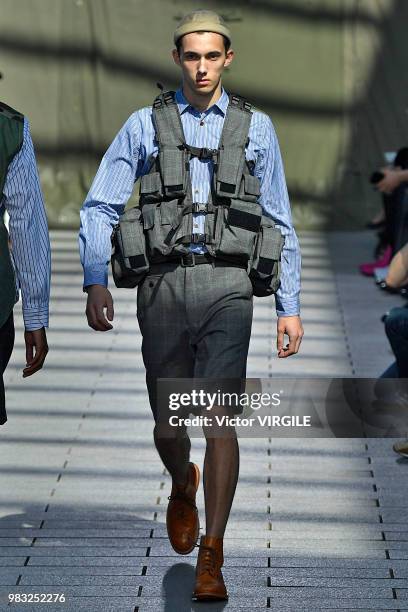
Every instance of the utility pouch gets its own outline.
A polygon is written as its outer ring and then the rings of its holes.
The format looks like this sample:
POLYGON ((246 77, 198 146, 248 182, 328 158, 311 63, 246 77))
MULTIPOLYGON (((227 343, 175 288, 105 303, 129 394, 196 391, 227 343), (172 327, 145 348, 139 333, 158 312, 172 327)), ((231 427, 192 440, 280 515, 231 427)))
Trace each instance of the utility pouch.
POLYGON ((173 148, 169 147, 160 151, 159 154, 160 167, 162 172, 165 192, 166 197, 171 198, 180 198, 184 196, 186 192, 186 181, 187 175, 186 164, 188 158, 185 151, 178 148, 173 148))
POLYGON ((113 278, 116 286, 122 288, 134 288, 143 280, 149 268, 149 264, 146 255, 145 239, 141 219, 141 211, 139 207, 135 207, 130 209, 120 216, 119 223, 114 229, 112 236, 112 252, 111 261, 113 278))
POLYGON ((178 206, 178 200, 163 201, 159 204, 147 204, 142 207, 143 226, 146 238, 146 248, 149 261, 154 262, 162 261, 164 256, 170 255, 176 243, 180 228, 184 221, 181 207, 178 206))
POLYGON ((250 174, 244 174, 243 178, 241 182, 241 188, 240 192, 239 199, 244 200, 251 202, 257 202, 260 194, 260 183, 259 178, 250 174))
POLYGON ((141 177, 140 190, 140 195, 139 204, 142 206, 149 203, 161 201, 163 198, 163 188, 161 178, 159 172, 152 172, 141 177))
POLYGON ((276 293, 280 285, 281 261, 281 255, 285 240, 279 229, 275 227, 274 223, 270 218, 263 215, 252 261, 249 276, 253 286, 253 295, 260 297, 264 297, 276 293))
POLYGON ((215 233, 215 257, 240 259, 243 263, 247 263, 251 258, 254 251, 256 238, 261 224, 262 210, 260 204, 237 200, 232 199, 229 206, 218 206, 215 233))
POLYGON ((237 198, 239 193, 241 178, 243 174, 245 159, 245 154, 242 147, 230 147, 230 148, 220 150, 217 170, 216 175, 216 194, 218 197, 237 198))

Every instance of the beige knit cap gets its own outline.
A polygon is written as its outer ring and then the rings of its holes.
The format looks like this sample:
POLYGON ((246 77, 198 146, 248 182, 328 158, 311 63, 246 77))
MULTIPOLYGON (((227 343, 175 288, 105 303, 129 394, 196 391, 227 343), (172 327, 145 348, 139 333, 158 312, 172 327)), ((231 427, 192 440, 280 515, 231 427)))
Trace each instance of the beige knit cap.
POLYGON ((174 43, 176 44, 178 39, 186 34, 194 32, 203 31, 214 32, 223 35, 231 42, 231 34, 225 22, 221 16, 214 12, 209 10, 197 10, 188 14, 182 19, 174 33, 174 43))

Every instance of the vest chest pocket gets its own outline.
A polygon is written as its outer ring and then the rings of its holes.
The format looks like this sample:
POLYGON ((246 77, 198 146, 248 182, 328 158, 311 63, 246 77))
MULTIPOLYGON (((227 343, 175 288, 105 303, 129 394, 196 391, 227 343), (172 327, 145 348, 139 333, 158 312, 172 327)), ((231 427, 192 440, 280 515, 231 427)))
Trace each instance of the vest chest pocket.
POLYGON ((161 230, 163 243, 163 253, 169 253, 172 249, 181 230, 180 226, 183 226, 186 215, 182 215, 182 208, 178 206, 178 199, 167 201, 168 202, 162 202, 160 207, 161 225, 161 230))
POLYGON ((248 174, 244 174, 242 182, 241 181, 240 199, 251 202, 257 202, 260 194, 260 180, 255 176, 248 174))
POLYGON ((117 287, 133 288, 141 282, 149 268, 149 264, 146 255, 146 247, 145 238, 142 225, 140 208, 135 207, 125 212, 120 218, 119 223, 114 230, 112 237, 112 256, 111 260, 114 282, 117 287))
POLYGON ((146 238, 147 252, 150 261, 156 256, 161 253, 160 249, 161 237, 160 205, 156 203, 144 204, 142 211, 143 221, 143 227, 146 238))
POLYGON ((144 205, 142 210, 143 220, 143 227, 145 232, 147 244, 148 254, 150 260, 161 259, 163 255, 167 255, 171 252, 172 246, 172 238, 178 225, 178 217, 179 213, 176 199, 159 204, 153 203, 144 205))
POLYGON ((264 297, 276 293, 280 286, 281 260, 281 255, 285 240, 280 231, 268 217, 262 215, 261 229, 259 233, 257 241, 249 275, 253 286, 253 295, 260 297, 264 297))
POLYGON ((159 172, 152 172, 141 177, 140 190, 140 204, 142 205, 154 202, 157 202, 161 200, 163 196, 163 190, 161 178, 159 172))
POLYGON ((176 200, 166 201, 161 203, 160 207, 161 225, 168 225, 172 226, 177 224, 178 216, 178 200, 174 199, 176 200))
POLYGON ((217 215, 216 240, 218 244, 215 250, 215 254, 220 257, 224 256, 229 257, 240 258, 245 264, 252 257, 254 250, 256 238, 259 231, 262 214, 262 210, 260 204, 237 200, 231 200, 230 206, 226 207, 219 207, 217 215))

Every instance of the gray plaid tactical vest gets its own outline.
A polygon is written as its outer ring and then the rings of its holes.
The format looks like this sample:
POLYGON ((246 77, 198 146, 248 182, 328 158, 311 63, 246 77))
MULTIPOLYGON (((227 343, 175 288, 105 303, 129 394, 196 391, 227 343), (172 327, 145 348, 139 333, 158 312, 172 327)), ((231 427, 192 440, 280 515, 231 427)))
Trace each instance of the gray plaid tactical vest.
MULTIPOLYGON (((10 107, 0 102, 0 201, 1 201, 8 168, 12 160, 21 147, 23 139, 23 123, 24 119, 22 115, 10 107)), ((3 214, 4 210, 0 206, 0 327, 4 325, 11 313, 18 296, 17 293, 13 266, 12 265, 8 243, 8 233, 3 220, 3 214)))
MULTIPOLYGON (((274 227, 274 222, 263 214, 258 200, 260 193, 260 183, 257 177, 251 174, 253 163, 247 162, 245 155, 252 114, 251 104, 231 93, 218 149, 195 148, 186 143, 174 92, 164 92, 154 100, 152 112, 159 152, 156 158, 152 158, 149 172, 141 178, 139 207, 127 211, 121 218, 114 242, 119 243, 122 256, 121 264, 142 275, 147 271, 149 264, 178 259, 188 252, 191 244, 204 244, 211 256, 245 266, 252 281, 255 295, 269 295, 279 288, 280 258, 284 240, 279 229, 274 227), (201 159, 212 159, 214 166, 208 201, 199 203, 193 200, 190 176, 190 160, 194 157, 201 159), (205 234, 192 233, 194 212, 205 213, 205 234)), ((136 282, 132 284, 122 284, 112 259, 115 282, 118 286, 135 286, 136 282)))

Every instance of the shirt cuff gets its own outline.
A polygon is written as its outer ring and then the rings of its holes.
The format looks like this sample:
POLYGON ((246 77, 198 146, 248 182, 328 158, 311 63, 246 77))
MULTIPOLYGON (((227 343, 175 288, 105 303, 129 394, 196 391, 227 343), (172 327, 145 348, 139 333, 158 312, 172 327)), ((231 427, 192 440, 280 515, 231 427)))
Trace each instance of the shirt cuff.
POLYGON ((23 317, 25 329, 28 331, 34 331, 43 328, 48 328, 49 324, 49 308, 47 304, 46 306, 32 307, 29 308, 25 307, 22 308, 23 317))
POLYGON ((96 284, 102 285, 107 288, 108 282, 108 269, 106 265, 94 265, 92 266, 84 267, 84 280, 83 287, 85 288, 88 286, 96 284))
POLYGON ((300 300, 298 296, 291 298, 280 298, 275 294, 275 298, 276 312, 277 316, 300 316, 300 300))

